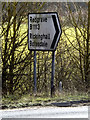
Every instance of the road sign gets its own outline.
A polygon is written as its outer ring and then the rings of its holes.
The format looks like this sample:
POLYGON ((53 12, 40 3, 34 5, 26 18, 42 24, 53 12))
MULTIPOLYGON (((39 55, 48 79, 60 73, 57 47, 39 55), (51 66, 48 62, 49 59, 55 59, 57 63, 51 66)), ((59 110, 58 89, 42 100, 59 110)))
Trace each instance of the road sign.
POLYGON ((60 38, 61 33, 61 29, 58 16, 57 13, 52 13, 52 12, 50 13, 34 13, 36 14, 32 13, 28 14, 28 46, 29 50, 42 50, 40 51, 48 50, 46 51, 52 50, 54 51, 55 50, 57 45, 60 38))

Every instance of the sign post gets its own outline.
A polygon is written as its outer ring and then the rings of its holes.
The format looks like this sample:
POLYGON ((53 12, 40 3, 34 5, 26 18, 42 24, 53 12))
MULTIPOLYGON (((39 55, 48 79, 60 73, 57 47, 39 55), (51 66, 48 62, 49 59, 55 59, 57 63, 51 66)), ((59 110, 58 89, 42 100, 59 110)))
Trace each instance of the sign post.
POLYGON ((55 92, 54 79, 55 67, 55 51, 53 51, 52 54, 52 67, 51 80, 51 97, 52 97, 54 92, 55 92))
POLYGON ((35 95, 37 91, 37 86, 36 73, 36 51, 34 51, 34 91, 35 95))
POLYGON ((54 66, 55 62, 54 64, 55 58, 55 52, 58 42, 60 38, 61 32, 61 28, 59 20, 59 18, 56 12, 50 12, 46 13, 32 13, 28 14, 28 49, 34 51, 34 91, 36 91, 37 90, 36 85, 36 56, 35 58, 36 54, 36 51, 52 51, 52 69, 51 84, 51 97, 53 93, 53 91, 52 93, 53 89, 54 85, 53 86, 54 74, 54 66))

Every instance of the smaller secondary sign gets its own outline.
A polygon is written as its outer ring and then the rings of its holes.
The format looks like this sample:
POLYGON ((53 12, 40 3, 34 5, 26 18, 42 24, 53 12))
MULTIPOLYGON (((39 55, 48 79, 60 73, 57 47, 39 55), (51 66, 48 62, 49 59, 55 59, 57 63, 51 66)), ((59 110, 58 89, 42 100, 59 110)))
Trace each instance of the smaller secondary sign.
POLYGON ((45 50, 49 51, 50 50, 55 50, 58 42, 60 38, 61 33, 61 29, 58 16, 57 13, 34 13, 36 14, 32 13, 28 15, 28 46, 29 50, 37 50, 35 51, 39 50, 43 51, 45 50))

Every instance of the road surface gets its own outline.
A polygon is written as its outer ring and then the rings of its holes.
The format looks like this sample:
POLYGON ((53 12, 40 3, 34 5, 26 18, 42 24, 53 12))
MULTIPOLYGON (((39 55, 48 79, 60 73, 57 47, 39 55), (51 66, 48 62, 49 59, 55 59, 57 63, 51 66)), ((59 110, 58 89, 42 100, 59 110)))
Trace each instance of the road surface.
POLYGON ((6 110, 0 110, 1 118, 88 118, 88 106, 82 106, 80 107, 40 107, 24 108, 20 109, 6 110))

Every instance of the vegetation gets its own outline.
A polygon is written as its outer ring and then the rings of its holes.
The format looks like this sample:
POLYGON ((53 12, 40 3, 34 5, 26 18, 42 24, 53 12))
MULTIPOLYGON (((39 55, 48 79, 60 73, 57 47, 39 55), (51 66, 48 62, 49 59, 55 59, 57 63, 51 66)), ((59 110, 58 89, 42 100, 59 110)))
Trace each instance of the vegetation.
MULTIPOLYGON (((23 96, 27 94, 30 95, 30 101, 36 97, 32 98, 34 89, 33 70, 33 64, 34 60, 33 58, 34 54, 33 51, 29 51, 28 48, 28 21, 27 14, 31 12, 50 11, 51 11, 51 6, 53 6, 53 3, 27 3, 19 3, 13 2, 11 3, 2 3, 2 9, 3 13, 2 18, 2 26, 1 30, 2 46, 2 93, 4 102, 10 99, 10 101, 17 98, 19 99, 23 96), (47 8, 48 5, 48 10, 47 8)), ((69 94, 71 90, 73 94, 75 91, 82 92, 89 92, 89 85, 90 81, 88 80, 90 79, 89 72, 90 74, 89 61, 90 54, 89 47, 89 39, 90 17, 90 2, 84 4, 87 6, 83 9, 79 4, 72 3, 74 10, 74 12, 71 8, 71 5, 68 3, 64 3, 65 10, 63 12, 63 8, 61 3, 56 3, 54 4, 56 9, 53 8, 52 10, 58 12, 61 24, 62 30, 62 35, 58 44, 58 46, 55 53, 56 53, 55 66, 55 76, 54 80, 55 90, 55 96, 61 98, 58 93, 59 93, 59 82, 62 81, 64 94, 65 96, 68 91, 68 95, 69 94), (58 5, 60 6, 62 7, 58 7, 58 5)), ((52 52, 37 51, 37 70, 36 68, 37 74, 37 94, 38 94, 44 97, 50 97, 51 71, 52 52)), ((36 98, 36 102, 37 100, 39 98, 36 98)))
POLYGON ((80 93, 74 92, 74 93, 73 95, 71 91, 71 93, 69 92, 70 93, 66 92, 62 92, 64 93, 59 93, 58 96, 55 96, 51 98, 50 96, 47 97, 39 94, 36 96, 33 95, 31 96, 28 94, 22 96, 22 97, 11 95, 9 97, 5 98, 2 99, 2 109, 3 109, 7 108, 6 109, 10 108, 8 109, 12 108, 10 109, 15 108, 30 107, 37 106, 50 106, 54 103, 60 102, 61 103, 74 102, 74 104, 72 104, 73 106, 82 105, 86 105, 90 104, 88 102, 90 98, 88 98, 88 93, 87 95, 84 91, 84 93, 80 93))

